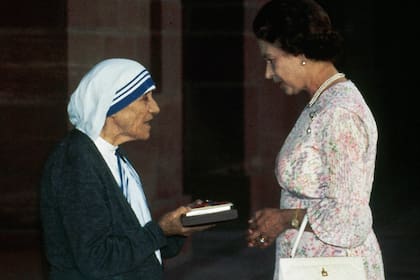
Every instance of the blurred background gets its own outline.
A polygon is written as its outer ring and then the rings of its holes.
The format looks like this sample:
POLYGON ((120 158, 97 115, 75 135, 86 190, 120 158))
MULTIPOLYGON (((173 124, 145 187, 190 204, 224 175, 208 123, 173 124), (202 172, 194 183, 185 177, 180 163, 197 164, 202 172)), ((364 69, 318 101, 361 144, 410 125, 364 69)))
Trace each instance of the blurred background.
MULTIPOLYGON (((274 259, 274 247, 263 250, 246 248, 245 235, 247 219, 257 208, 278 206, 280 192, 274 177, 274 160, 289 130, 308 100, 306 96, 285 96, 269 81, 264 81, 264 64, 251 31, 252 20, 257 10, 266 1, 252 0, 51 0, 37 1, 23 0, 18 2, 4 1, 0 3, 0 125, 3 131, 0 140, 0 279, 46 279, 47 264, 43 255, 38 203, 39 181, 44 161, 52 147, 69 129, 66 110, 67 100, 81 78, 94 64, 106 58, 121 57, 136 59, 149 69, 157 85, 156 98, 162 111, 152 124, 152 136, 149 141, 126 144, 126 149, 141 175, 155 217, 193 199, 229 200, 235 203, 240 215, 238 220, 222 224, 213 229, 190 238, 180 256, 165 263, 168 279, 271 279, 274 259)), ((374 218, 374 226, 383 251, 387 280, 420 279, 420 213, 418 202, 420 184, 418 132, 420 128, 418 83, 414 75, 417 65, 416 38, 419 34, 414 9, 405 2, 389 4, 371 0, 337 1, 321 0, 322 4, 330 14, 333 24, 344 34, 346 49, 338 68, 359 87, 376 118, 379 132, 377 164, 371 202, 374 218)))

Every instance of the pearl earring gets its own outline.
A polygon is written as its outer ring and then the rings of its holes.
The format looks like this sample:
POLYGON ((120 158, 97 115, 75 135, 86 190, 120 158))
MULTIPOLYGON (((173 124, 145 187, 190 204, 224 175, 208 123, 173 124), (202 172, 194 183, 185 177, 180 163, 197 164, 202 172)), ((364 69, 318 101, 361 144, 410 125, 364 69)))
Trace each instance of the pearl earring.
POLYGON ((302 60, 301 63, 302 66, 306 65, 306 61, 302 60))

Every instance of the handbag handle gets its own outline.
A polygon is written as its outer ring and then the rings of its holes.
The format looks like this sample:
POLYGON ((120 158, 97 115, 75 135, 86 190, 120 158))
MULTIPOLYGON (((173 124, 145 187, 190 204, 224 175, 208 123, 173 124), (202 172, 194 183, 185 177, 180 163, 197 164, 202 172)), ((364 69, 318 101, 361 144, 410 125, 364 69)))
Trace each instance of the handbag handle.
POLYGON ((295 254, 301 238, 303 234, 305 228, 307 224, 308 220, 307 214, 305 214, 301 223, 301 225, 299 229, 298 234, 295 240, 292 250, 291 254, 291 258, 294 258, 295 254))

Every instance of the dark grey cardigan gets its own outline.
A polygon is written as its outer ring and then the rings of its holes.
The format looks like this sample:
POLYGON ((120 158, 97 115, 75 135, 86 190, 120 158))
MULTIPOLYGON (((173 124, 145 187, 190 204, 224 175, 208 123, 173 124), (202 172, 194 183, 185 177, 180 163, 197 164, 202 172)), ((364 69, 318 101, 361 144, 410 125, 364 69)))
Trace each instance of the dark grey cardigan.
POLYGON ((142 228, 134 213, 126 200, 106 163, 90 138, 74 128, 54 149, 46 163, 41 183, 40 209, 46 255, 50 266, 50 279, 140 279, 163 279, 163 270, 154 253, 155 249, 160 249, 164 259, 178 254, 184 242, 185 237, 166 237, 156 222, 151 221, 142 228))

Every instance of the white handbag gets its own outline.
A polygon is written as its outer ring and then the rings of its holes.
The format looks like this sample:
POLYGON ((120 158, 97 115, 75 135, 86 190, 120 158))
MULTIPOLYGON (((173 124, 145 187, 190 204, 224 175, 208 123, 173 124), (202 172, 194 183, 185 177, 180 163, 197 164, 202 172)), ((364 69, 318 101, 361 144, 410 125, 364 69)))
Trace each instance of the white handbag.
POLYGON ((308 221, 307 215, 305 215, 303 219, 291 253, 291 258, 280 258, 279 263, 279 280, 366 280, 366 274, 363 263, 362 258, 358 256, 334 257, 309 257, 295 258, 295 253, 305 228, 308 221))

